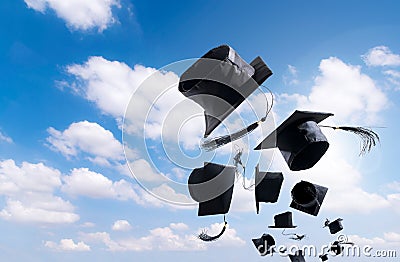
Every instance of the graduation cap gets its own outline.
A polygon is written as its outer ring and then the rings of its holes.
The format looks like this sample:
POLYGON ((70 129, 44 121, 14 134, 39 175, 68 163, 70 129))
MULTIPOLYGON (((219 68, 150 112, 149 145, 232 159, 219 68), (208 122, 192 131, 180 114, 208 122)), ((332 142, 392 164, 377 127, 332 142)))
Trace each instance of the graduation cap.
MULTIPOLYGON (((181 75, 178 88, 182 94, 200 105, 204 110, 206 129, 203 137, 208 137, 215 128, 228 116, 272 74, 272 72, 260 57, 255 58, 250 64, 243 60, 236 51, 227 45, 222 45, 209 51, 199 59, 181 75)), ((259 123, 257 122, 234 134, 221 137, 207 141, 202 146, 206 149, 210 150, 228 143, 241 137, 255 129, 259 123)))
POLYGON ((264 234, 259 238, 252 239, 252 241, 256 248, 262 256, 264 256, 273 252, 274 252, 273 246, 275 245, 275 241, 273 237, 269 234, 264 234))
POLYGON ((289 253, 289 257, 292 262, 305 262, 305 258, 304 258, 302 250, 297 250, 297 252, 295 254, 291 255, 289 253))
POLYGON ((317 216, 328 189, 328 188, 321 186, 305 181, 301 181, 295 185, 291 191, 292 201, 290 207, 298 210, 312 215, 317 216))
POLYGON ((327 219, 326 220, 324 224, 324 227, 329 227, 330 232, 331 234, 335 234, 343 229, 343 226, 341 222, 342 221, 344 220, 340 218, 337 219, 331 222, 327 219))
POLYGON ((326 254, 322 254, 324 255, 320 255, 319 257, 321 260, 322 261, 327 261, 328 259, 328 255, 326 254))
POLYGON ((347 241, 347 237, 344 236, 344 238, 342 237, 343 235, 338 237, 338 240, 334 241, 331 245, 330 248, 330 250, 333 254, 338 255, 342 253, 344 249, 344 246, 342 245, 352 245, 353 247, 354 243, 353 242, 349 242, 347 241))
MULTIPOLYGON (((233 166, 226 166, 218 164, 206 162, 203 167, 194 169, 188 179, 188 188, 191 196, 195 201, 199 202, 198 216, 202 216, 222 214, 226 214, 229 210, 232 197, 236 168, 233 166)), ((205 241, 210 241, 215 240, 223 234, 226 228, 226 222, 224 217, 224 226, 220 234, 215 237, 211 237, 203 232, 199 235, 199 238, 205 241)))
POLYGON ((296 110, 291 116, 287 119, 274 131, 261 142, 255 149, 256 150, 278 147, 282 154, 290 169, 294 171, 303 170, 313 167, 327 151, 329 144, 325 136, 317 124, 326 118, 334 114, 328 113, 321 113, 296 110))
POLYGON ((331 244, 330 251, 332 252, 336 255, 338 255, 342 253, 344 249, 344 247, 342 246, 340 241, 335 241, 331 244))
POLYGON ((294 228, 298 226, 294 226, 292 220, 292 212, 288 211, 274 216, 274 225, 272 226, 267 226, 270 228, 294 228))
POLYGON ((324 127, 351 132, 357 135, 362 139, 361 154, 368 152, 379 140, 379 136, 373 131, 362 127, 334 126, 319 125, 317 124, 333 114, 327 113, 304 111, 297 110, 258 145, 254 150, 266 149, 278 147, 282 154, 290 169, 294 171, 305 170, 314 166, 326 152, 329 146, 327 139, 322 132, 320 127, 324 127))
POLYGON ((259 202, 276 203, 278 199, 284 178, 282 173, 278 172, 259 172, 259 165, 257 165, 255 169, 255 191, 256 209, 257 215, 259 212, 259 202))

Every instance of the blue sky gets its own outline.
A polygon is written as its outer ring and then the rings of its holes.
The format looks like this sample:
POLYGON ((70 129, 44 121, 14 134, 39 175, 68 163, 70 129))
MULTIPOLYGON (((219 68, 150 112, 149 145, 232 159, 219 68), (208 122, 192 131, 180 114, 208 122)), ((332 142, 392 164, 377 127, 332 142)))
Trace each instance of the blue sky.
MULTIPOLYGON (((398 1, 280 1, 189 1, 72 0, 67 3, 60 0, 5 0, 1 4, 0 77, 1 87, 0 108, 0 260, 61 261, 151 261, 161 258, 167 261, 196 261, 229 259, 233 261, 270 259, 275 261, 290 261, 287 257, 264 258, 259 256, 250 239, 271 233, 281 245, 312 244, 319 246, 336 240, 322 226, 325 218, 344 218, 344 234, 360 246, 371 245, 376 250, 396 250, 400 257, 400 181, 397 168, 399 122, 400 62, 398 1), (251 150, 268 132, 268 127, 237 143, 247 149, 249 171, 259 161, 263 170, 281 171, 286 176, 277 205, 261 204, 260 215, 255 213, 253 192, 243 190, 238 180, 228 217, 229 229, 219 241, 204 244, 194 237, 203 227, 213 234, 221 228, 222 216, 197 217, 196 205, 173 205, 152 196, 156 195, 174 202, 189 203, 185 182, 192 169, 183 167, 181 155, 172 155, 178 145, 190 156, 198 154, 196 146, 204 128, 202 121, 190 120, 179 133, 161 133, 163 120, 167 119, 171 125, 180 126, 181 117, 202 112, 173 89, 182 70, 189 62, 172 63, 201 56, 208 50, 222 44, 230 44, 247 62, 260 55, 275 73, 264 83, 274 92, 275 102, 270 121, 280 123, 296 109, 313 110, 335 113, 325 122, 329 124, 373 126, 380 135, 382 142, 364 157, 358 157, 359 141, 349 134, 323 129, 330 142, 330 149, 317 165, 308 171, 290 172, 277 150, 265 150, 260 154, 251 150), (330 188, 317 218, 289 208, 291 187, 300 180, 311 181, 330 188), (302 242, 292 242, 266 226, 273 224, 273 214, 291 210, 298 228, 295 232, 308 235, 302 242), (129 112, 147 109, 147 100, 168 90, 149 116, 129 112), (155 76, 154 89, 146 89, 144 84, 150 75, 155 76), (142 186, 134 179, 127 166, 128 162, 142 186), (124 156, 123 143, 129 151, 124 156), (157 72, 161 68, 171 73, 157 72), (164 138, 164 147, 158 142, 164 138), (128 112, 124 123, 125 108, 128 112)), ((262 95, 259 91, 249 98, 249 103, 225 122, 227 128, 238 129, 237 116, 249 122, 256 118, 245 107, 253 107, 259 113, 264 109, 262 95)), ((229 164, 232 148, 228 146, 217 151, 212 161, 229 164)), ((330 260, 354 261, 355 258, 330 257, 330 260)), ((357 261, 377 261, 373 258, 360 257, 357 261)), ((380 258, 379 261, 397 261, 396 258, 380 258)), ((198 160, 211 159, 207 153, 198 160)), ((319 261, 315 256, 306 261, 319 261)))

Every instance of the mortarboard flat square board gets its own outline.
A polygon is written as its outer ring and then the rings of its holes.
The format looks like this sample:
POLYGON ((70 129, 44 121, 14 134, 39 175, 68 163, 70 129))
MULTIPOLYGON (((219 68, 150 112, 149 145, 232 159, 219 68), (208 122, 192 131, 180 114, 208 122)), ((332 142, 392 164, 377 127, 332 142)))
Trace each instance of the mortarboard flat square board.
POLYGON ((257 165, 255 169, 255 191, 256 209, 257 215, 259 212, 259 202, 272 203, 276 203, 278 199, 284 178, 282 173, 278 172, 259 172, 259 165, 257 165))
POLYGON ((335 234, 342 230, 343 228, 343 226, 341 222, 342 221, 344 220, 340 218, 337 219, 329 223, 328 226, 331 234, 335 234))
POLYGON ((200 105, 204 110, 206 126, 204 137, 206 137, 272 74, 272 72, 260 57, 255 58, 250 64, 243 60, 234 49, 227 45, 222 45, 212 49, 200 58, 181 75, 178 88, 182 94, 200 105))
POLYGON ((294 186, 291 192, 292 197, 292 201, 290 207, 306 213, 315 216, 317 216, 323 201, 328 190, 328 188, 305 181, 301 181, 294 186))
POLYGON ((324 255, 320 255, 319 257, 321 260, 322 261, 327 261, 328 259, 328 255, 326 254, 322 254, 324 255))
POLYGON ((252 239, 252 241, 254 245, 261 255, 264 256, 273 252, 274 252, 273 246, 275 245, 275 241, 273 237, 269 234, 263 234, 260 238, 256 238, 252 239))
POLYGON ((291 255, 289 253, 289 257, 291 261, 292 262, 305 262, 305 258, 304 258, 302 250, 298 250, 295 254, 291 255))
POLYGON ((317 124, 333 114, 331 113, 327 113, 304 111, 299 111, 297 110, 288 118, 275 130, 269 135, 254 149, 257 150, 273 148, 278 147, 291 170, 296 171, 308 169, 314 166, 326 152, 329 146, 329 144, 325 136, 317 124))
POLYGON ((198 216, 203 216, 221 214, 226 214, 229 210, 232 198, 236 167, 232 166, 226 166, 218 164, 205 162, 203 167, 194 169, 190 175, 188 181, 189 192, 192 198, 199 203, 198 216))

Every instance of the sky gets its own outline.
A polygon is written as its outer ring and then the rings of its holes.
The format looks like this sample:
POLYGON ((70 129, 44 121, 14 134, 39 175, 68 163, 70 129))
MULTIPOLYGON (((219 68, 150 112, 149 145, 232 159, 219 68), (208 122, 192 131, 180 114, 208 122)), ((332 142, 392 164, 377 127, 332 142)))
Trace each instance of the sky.
MULTIPOLYGON (((165 261, 244 260, 291 261, 284 256, 261 257, 251 240, 267 233, 274 237, 278 245, 293 246, 314 245, 319 248, 336 240, 339 234, 332 235, 323 226, 325 219, 343 218, 344 231, 340 232, 360 247, 371 246, 372 252, 395 250, 400 257, 400 181, 397 166, 400 101, 400 50, 399 46, 400 24, 398 1, 288 1, 224 1, 36 0, 4 0, 0 6, 1 33, 0 48, 0 222, 0 261, 153 261, 161 258, 165 261), (273 107, 266 123, 247 137, 212 152, 201 151, 198 146, 205 128, 201 108, 178 92, 177 85, 180 75, 190 64, 209 50, 223 44, 231 45, 247 63, 260 55, 274 74, 263 84, 273 92, 273 107), (254 191, 243 190, 241 176, 236 179, 231 206, 227 215, 228 227, 224 235, 215 242, 205 243, 195 237, 203 230, 216 235, 222 227, 223 216, 197 217, 197 205, 187 192, 187 179, 192 170, 206 161, 230 165, 237 146, 244 150, 246 184, 252 183, 255 165, 259 163, 262 171, 283 172, 284 180, 278 203, 272 204, 260 203, 260 215, 255 212, 254 191), (334 113, 322 124, 370 127, 380 135, 380 143, 364 156, 359 156, 359 139, 351 133, 322 129, 330 144, 328 151, 312 169, 291 172, 277 149, 258 151, 251 150, 271 131, 296 110, 304 110, 334 113), (329 188, 317 217, 290 208, 290 191, 301 179, 329 188), (288 232, 307 235, 301 242, 288 239, 278 230, 269 229, 274 215, 291 210, 296 229, 288 232)), ((258 119, 265 111, 267 98, 271 104, 271 95, 262 87, 253 94, 213 132, 212 136, 224 135, 258 119)), ((398 258, 354 257, 336 257, 330 254, 330 261, 398 261, 398 258)), ((309 256, 305 261, 320 261, 316 256, 309 256)))

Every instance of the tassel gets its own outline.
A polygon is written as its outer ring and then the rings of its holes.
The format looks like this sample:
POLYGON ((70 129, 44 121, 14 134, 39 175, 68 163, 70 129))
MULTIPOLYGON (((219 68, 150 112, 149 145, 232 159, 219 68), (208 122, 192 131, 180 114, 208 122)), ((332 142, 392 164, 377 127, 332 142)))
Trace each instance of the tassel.
POLYGON ((356 127, 342 126, 336 127, 320 125, 322 127, 327 127, 331 128, 335 130, 342 130, 346 131, 351 132, 357 135, 361 138, 360 155, 364 155, 371 150, 371 148, 381 141, 380 140, 379 135, 375 132, 373 130, 362 127, 356 127))
POLYGON ((201 145, 202 148, 207 151, 211 151, 216 149, 217 148, 236 140, 241 138, 256 129, 259 125, 261 121, 258 121, 239 131, 232 134, 214 138, 209 140, 204 141, 201 145))
POLYGON ((264 117, 262 117, 259 121, 255 122, 247 127, 243 129, 232 134, 227 135, 206 140, 201 144, 201 148, 207 151, 211 151, 216 149, 217 148, 236 140, 241 138, 246 135, 250 133, 258 127, 262 122, 266 121, 266 119, 268 115, 272 109, 274 102, 274 97, 272 91, 268 88, 262 85, 259 85, 262 87, 268 90, 272 98, 271 102, 271 106, 269 106, 268 100, 265 94, 264 94, 266 101, 266 107, 267 109, 264 117))
POLYGON ((224 221, 224 225, 221 231, 218 235, 214 236, 209 236, 204 229, 198 236, 199 239, 203 241, 209 242, 214 241, 221 237, 224 233, 226 229, 227 225, 227 223, 228 222, 224 221))

